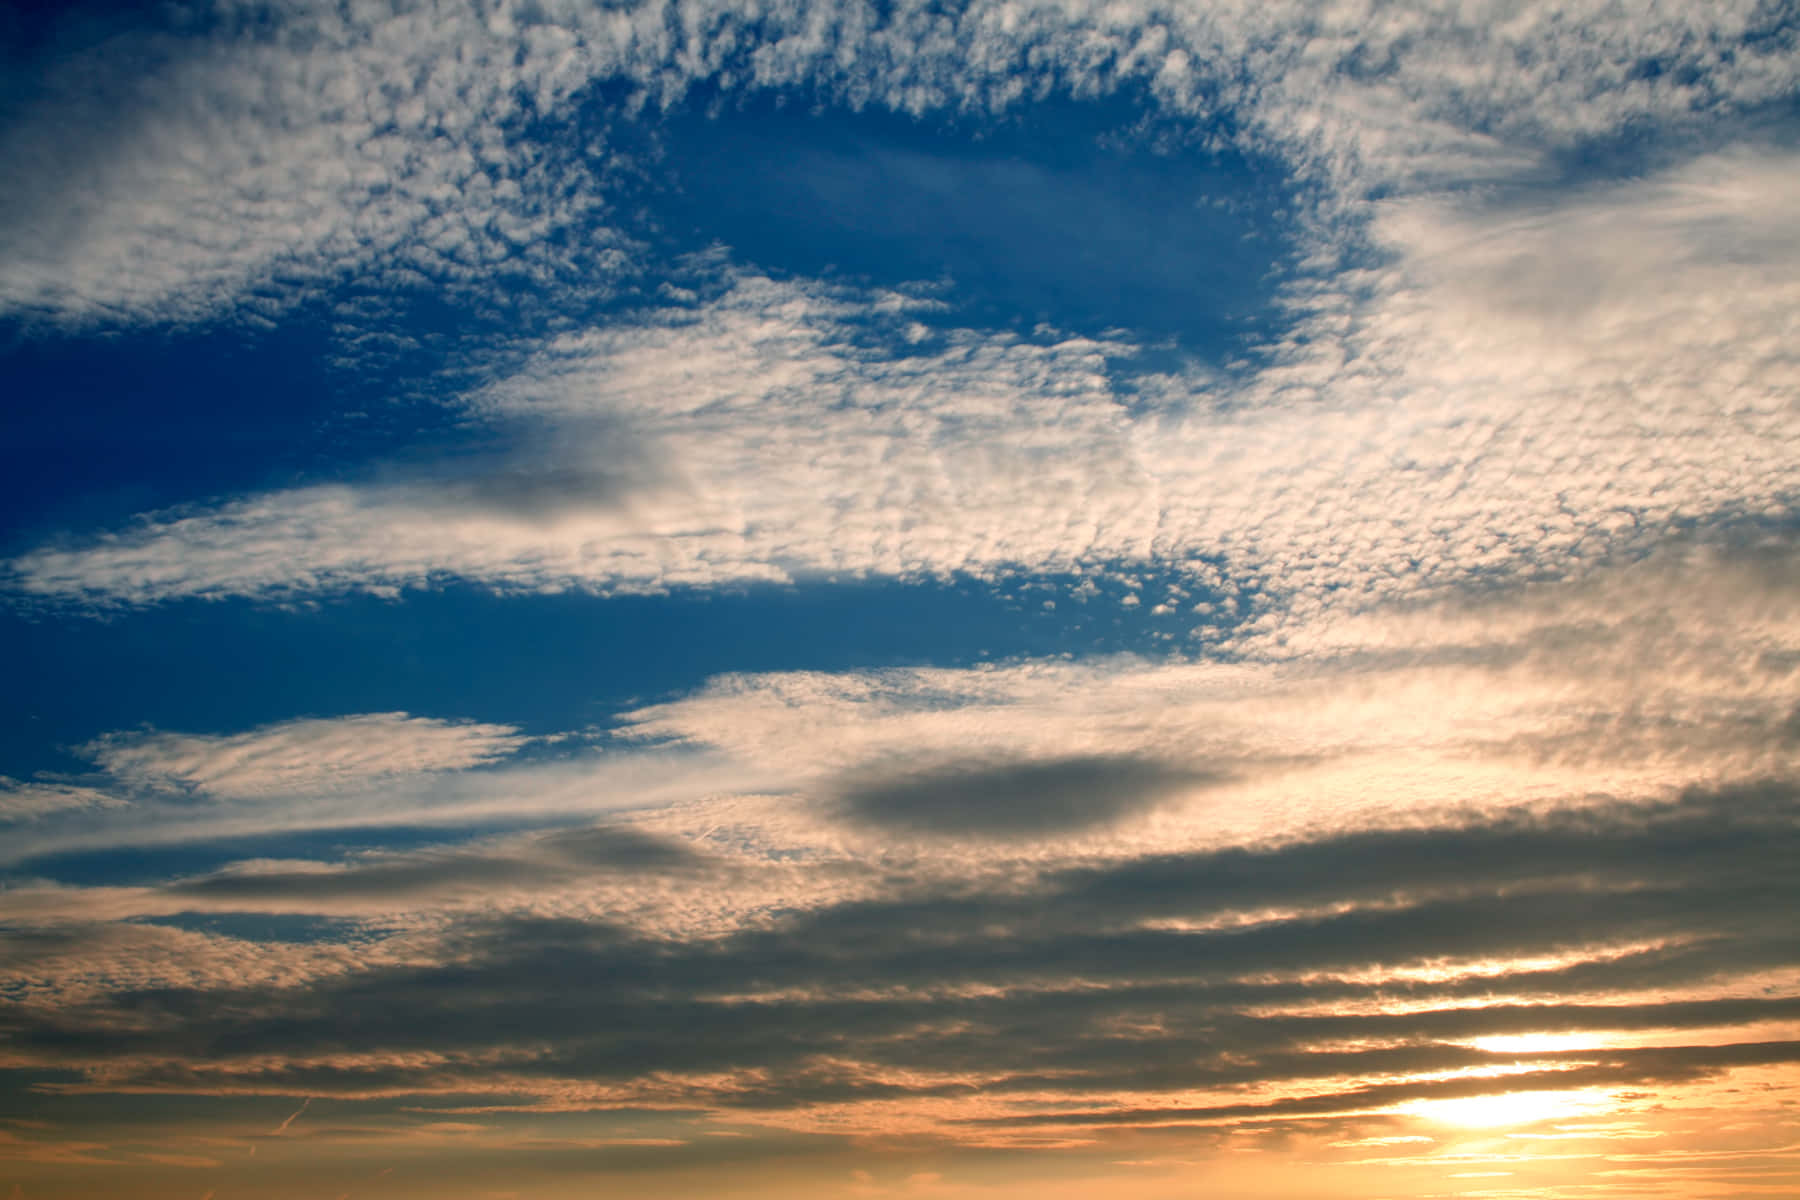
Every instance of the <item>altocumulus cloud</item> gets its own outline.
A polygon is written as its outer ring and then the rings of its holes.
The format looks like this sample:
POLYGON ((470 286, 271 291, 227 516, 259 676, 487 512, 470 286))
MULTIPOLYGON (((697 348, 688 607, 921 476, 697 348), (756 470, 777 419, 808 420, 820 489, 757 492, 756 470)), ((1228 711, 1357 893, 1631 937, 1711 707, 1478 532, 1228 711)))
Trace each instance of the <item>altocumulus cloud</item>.
POLYGON ((1782 333, 1794 309, 1795 240, 1780 214, 1793 163, 1726 157, 1596 195, 1515 202, 1522 210, 1397 201, 1378 210, 1373 232, 1399 255, 1351 297, 1328 285, 1295 300, 1303 317, 1260 372, 1228 381, 1207 370, 1118 379, 1141 352, 1131 341, 1031 340, 950 328, 900 357, 868 345, 868 322, 902 345, 909 299, 746 277, 703 308, 648 313, 645 323, 553 339, 516 371, 463 399, 471 414, 559 449, 488 470, 453 461, 423 481, 318 486, 239 500, 213 512, 166 514, 98 540, 31 551, 9 564, 17 587, 32 593, 128 604, 180 597, 417 586, 456 575, 508 590, 583 587, 606 592, 809 579, 833 572, 908 577, 1227 562, 1230 576, 1278 594, 1361 604, 1494 572, 1563 573, 1615 553, 1641 551, 1698 519, 1785 514, 1792 491, 1794 358, 1782 333))
MULTIPOLYGON (((1486 174, 1640 119, 1742 114, 1785 94, 1793 81, 1777 14, 1751 2, 1625 15, 1598 3, 1556 13, 1516 13, 1508 6, 1400 6, 1319 14, 1310 6, 1228 4, 1174 14, 1132 4, 1027 10, 977 3, 950 13, 904 4, 871 19, 827 5, 723 5, 671 14, 652 4, 604 10, 563 5, 281 6, 271 13, 225 4, 194 20, 80 39, 25 80, 7 154, 41 183, 9 206, 4 299, 11 307, 73 321, 121 314, 187 317, 252 292, 274 272, 315 280, 358 267, 469 280, 502 269, 534 282, 567 276, 566 263, 537 249, 574 224, 601 268, 630 256, 591 215, 606 204, 606 174, 525 152, 530 124, 573 109, 596 81, 619 81, 652 103, 668 103, 699 86, 815 89, 840 104, 910 111, 1011 108, 1046 92, 1086 96, 1138 86, 1181 117, 1236 111, 1247 131, 1347 186, 1486 174)), ((603 137, 591 161, 608 162, 603 137)))

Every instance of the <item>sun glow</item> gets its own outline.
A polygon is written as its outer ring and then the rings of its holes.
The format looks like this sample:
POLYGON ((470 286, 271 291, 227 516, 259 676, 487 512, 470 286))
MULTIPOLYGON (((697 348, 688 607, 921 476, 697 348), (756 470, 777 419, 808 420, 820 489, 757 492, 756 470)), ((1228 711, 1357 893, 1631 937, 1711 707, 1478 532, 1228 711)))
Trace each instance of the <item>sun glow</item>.
POLYGON ((1468 1128, 1492 1128, 1530 1124, 1542 1121, 1600 1114, 1609 1111, 1612 1097, 1602 1093, 1574 1091, 1531 1091, 1440 1100, 1420 1100, 1404 1106, 1403 1111, 1425 1120, 1468 1128))
POLYGON ((1483 1036, 1471 1040, 1470 1045, 1485 1052, 1499 1054, 1527 1054, 1549 1053, 1596 1048, 1602 1040, 1591 1033, 1533 1033, 1529 1034, 1483 1036))

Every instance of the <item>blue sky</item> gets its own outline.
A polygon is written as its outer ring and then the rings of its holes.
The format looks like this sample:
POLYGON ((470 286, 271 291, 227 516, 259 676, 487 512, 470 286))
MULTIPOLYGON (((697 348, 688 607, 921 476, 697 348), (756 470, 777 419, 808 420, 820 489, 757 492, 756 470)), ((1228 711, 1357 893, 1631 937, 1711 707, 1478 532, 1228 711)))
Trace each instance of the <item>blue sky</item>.
POLYGON ((1797 16, 1787 4, 888 4, 291 1, 17 9, 0 26, 0 520, 0 1184, 14 1195, 562 1197, 629 1185, 672 1195, 1272 1195, 1755 1196, 1794 1185, 1800 962, 1785 915, 1796 905, 1800 274, 1797 16))

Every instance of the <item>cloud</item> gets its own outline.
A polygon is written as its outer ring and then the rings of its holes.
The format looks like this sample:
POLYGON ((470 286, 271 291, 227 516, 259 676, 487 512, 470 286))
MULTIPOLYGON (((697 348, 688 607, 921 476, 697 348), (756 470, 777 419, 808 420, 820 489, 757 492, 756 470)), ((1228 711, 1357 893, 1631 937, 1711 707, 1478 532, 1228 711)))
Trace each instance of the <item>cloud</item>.
POLYGON ((272 1133, 278 1134, 285 1133, 291 1124, 310 1106, 311 1098, 307 1097, 302 1103, 301 1107, 284 1119, 272 1133))
POLYGON ((544 71, 559 50, 539 39, 523 73, 513 57, 521 39, 491 36, 473 8, 427 14, 384 4, 350 11, 296 3, 258 17, 226 8, 200 31, 147 23, 123 28, 60 57, 45 57, 26 84, 0 150, 35 186, 15 194, 1 215, 0 307, 60 323, 189 320, 240 311, 265 320, 356 268, 452 286, 476 275, 548 280, 555 272, 531 247, 553 229, 583 221, 589 268, 617 261, 621 252, 602 224, 581 220, 590 204, 560 184, 556 164, 521 156, 506 134, 533 92, 545 103, 565 94, 544 71))
MULTIPOLYGON (((17 870, 18 864, 129 847, 212 846, 214 856, 230 843, 320 830, 343 830, 354 842, 381 841, 383 829, 437 829, 453 840, 459 830, 571 825, 620 811, 678 808, 705 796, 756 790, 762 775, 714 756, 680 749, 651 754, 589 753, 540 761, 503 762, 488 754, 470 758, 468 747, 438 746, 464 759, 427 758, 407 773, 391 758, 381 773, 354 774, 342 763, 291 775, 243 775, 286 791, 189 792, 173 775, 143 774, 133 784, 153 789, 135 794, 132 805, 101 820, 73 813, 19 827, 0 858, 17 870)), ((370 765, 360 753, 351 761, 370 765)))
POLYGON ((1663 807, 1573 808, 1547 817, 1519 814, 1456 827, 1324 836, 1248 855, 1233 850, 1058 870, 933 892, 834 902, 704 936, 646 936, 605 922, 536 915, 486 915, 299 984, 119 990, 78 1006, 49 999, 13 1010, 15 1053, 83 1068, 105 1090, 245 1091, 315 1095, 521 1095, 547 1107, 718 1106, 803 1128, 866 1107, 851 1128, 880 1128, 897 1100, 915 1104, 909 1119, 954 1140, 961 1125, 1120 1124, 1244 1120, 1383 1107, 1518 1087, 1655 1087, 1795 1057, 1800 1007, 1755 980, 1788 961, 1796 791, 1786 782, 1756 792, 1692 793, 1663 807), (1542 1030, 1585 1034, 1583 1049, 1482 1050, 1478 1038, 1542 1030), (107 1017, 114 1003, 148 1019, 123 1030, 107 1017), (1656 1032, 1655 1044, 1616 1040, 1619 1031, 1656 1032))
POLYGON ((77 810, 116 807, 125 802, 101 790, 72 784, 41 781, 21 781, 0 775, 0 820, 11 822, 31 820, 48 814, 77 810))
POLYGON ((1784 519, 1796 492, 1795 359, 1783 333, 1800 298, 1792 281, 1800 249, 1778 217, 1797 170, 1792 156, 1729 152, 1686 164, 1649 179, 1487 205, 1459 198, 1400 199, 1374 209, 1368 228, 1391 265, 1295 286, 1293 326, 1242 379, 1197 368, 1145 373, 1132 340, 1038 339, 947 328, 908 346, 907 297, 740 274, 718 298, 555 338, 464 400, 474 414, 560 446, 553 458, 396 485, 319 485, 153 515, 119 532, 35 548, 7 564, 13 590, 49 600, 135 605, 180 597, 386 590, 463 577, 501 590, 638 592, 863 575, 904 579, 1169 569, 1262 609, 1171 630, 1208 644, 1251 617, 1306 622, 1321 605, 1352 612, 1419 594, 1506 578, 1569 577, 1712 521, 1784 519))
MULTIPOLYGON (((688 694, 614 715, 614 732, 541 756, 518 756, 526 740, 513 728, 391 715, 281 724, 239 734, 115 733, 91 748, 107 774, 83 783, 133 800, 129 809, 51 813, 18 828, 7 849, 14 865, 110 848, 210 844, 216 862, 229 839, 339 829, 360 845, 382 826, 458 831, 567 826, 621 813, 648 836, 682 839, 743 869, 783 861, 812 869, 714 889, 704 902, 632 916, 658 926, 733 923, 782 888, 789 907, 841 902, 863 885, 851 865, 871 855, 902 865, 926 886, 959 885, 1072 859, 1120 862, 1167 853, 1279 844, 1297 837, 1464 822, 1473 814, 1566 805, 1647 804, 1734 779, 1789 778, 1800 766, 1792 687, 1800 646, 1786 536, 1753 530, 1735 550, 1711 540, 1678 543, 1572 581, 1541 582, 1248 631, 1232 646, 1235 661, 1117 658, 840 673, 792 672, 721 676, 688 694)), ((459 893, 515 901, 578 892, 579 871, 552 855, 483 851, 479 856, 345 861, 283 889, 248 877, 195 886, 190 902, 223 909, 233 888, 257 911, 389 911, 459 893)))
POLYGON ((422 588, 454 576, 505 590, 636 592, 852 575, 900 577, 1080 571, 1136 564, 1210 572, 1275 604, 1361 606, 1496 575, 1564 574, 1721 514, 1780 515, 1792 499, 1794 240, 1782 219, 1795 174, 1792 154, 1752 144, 1662 164, 1644 175, 1578 184, 1546 178, 1542 158, 1640 119, 1745 109, 1784 78, 1752 7, 1564 23, 1399 8, 1342 25, 1307 8, 1225 8, 1166 21, 1125 9, 1033 13, 1021 27, 978 5, 939 28, 908 7, 873 27, 784 11, 651 34, 645 20, 556 13, 486 23, 451 7, 423 29, 417 14, 288 12, 270 28, 204 43, 127 33, 58 69, 86 79, 145 39, 161 48, 124 79, 156 102, 120 106, 173 142, 201 147, 192 177, 146 182, 140 160, 50 133, 75 87, 48 81, 13 135, 43 154, 72 155, 84 200, 43 210, 87 215, 82 238, 56 238, 15 220, 21 263, 66 250, 83 264, 29 267, 30 278, 88 281, 23 303, 44 310, 125 312, 163 296, 213 295, 289 260, 348 262, 441 241, 432 220, 495 228, 509 206, 599 195, 586 185, 505 188, 513 172, 551 170, 506 132, 527 110, 550 114, 614 74, 672 98, 748 53, 755 88, 824 80, 847 98, 904 109, 1024 104, 991 89, 1027 52, 1058 88, 1085 95, 1155 79, 1149 100, 1180 114, 1235 104, 1250 141, 1279 148, 1295 172, 1338 179, 1305 237, 1308 260, 1284 299, 1290 324, 1246 375, 1144 371, 1129 333, 1102 342, 984 335, 951 327, 912 345, 903 298, 727 270, 728 290, 696 307, 618 313, 596 328, 511 347, 463 403, 521 445, 520 454, 377 469, 366 483, 310 486, 155 514, 124 530, 41 546, 7 564, 11 589, 48 599, 140 604, 181 597, 422 588), (213 231, 273 241, 207 265, 155 266, 178 233, 138 227, 146 213, 205 214, 215 202, 233 217, 213 231), (1505 165, 1485 191, 1396 185, 1448 140, 1505 165), (256 174, 305 161, 337 190, 282 211, 294 187, 256 174), (1731 66, 1693 58, 1696 21, 1723 44, 1749 38, 1731 66), (907 53, 856 58, 873 76, 845 77, 831 46, 868 44, 907 53), (1256 66, 1254 95, 1200 85, 1243 60, 1256 66), (244 125, 202 136, 184 125, 198 112, 241 113, 244 125), (1301 21, 1311 57, 1268 51, 1301 21), (270 151, 260 125, 279 110, 285 126, 270 151), (251 98, 189 108, 222 87, 251 98))
POLYGON ((365 968, 405 953, 405 937, 295 941, 254 940, 125 919, 157 913, 135 889, 61 889, 61 898, 44 896, 43 920, 37 920, 29 898, 22 905, 8 895, 9 927, 3 938, 7 966, 3 981, 14 1003, 83 1006, 102 1001, 120 989, 188 988, 209 991, 249 987, 304 988, 326 976, 365 968))
MULTIPOLYGON (((1066 1129, 1106 1146, 1203 1124, 1225 1133, 1319 1121, 1409 1121, 1419 1105, 1525 1089, 1594 1096, 1601 1107, 1674 1102, 1690 1090, 1790 1074, 1800 1036, 1791 930, 1800 825, 1791 737, 1792 555, 1760 536, 1672 545, 1572 582, 1527 584, 1316 623, 1314 643, 1247 642, 1236 662, 1058 661, 933 670, 725 676, 697 693, 623 714, 620 735, 590 759, 422 770, 432 800, 409 800, 410 776, 385 775, 298 819, 351 821, 358 810, 517 813, 559 824, 602 803, 633 809, 591 828, 562 827, 310 861, 245 861, 124 889, 16 883, 5 894, 9 1050, 23 1067, 64 1071, 64 1100, 96 1093, 319 1096, 443 1109, 711 1113, 785 1136, 914 1138, 933 1147, 992 1145, 1066 1129), (275 938, 251 922, 297 916, 339 924, 275 938)), ((124 809, 111 837, 139 838, 124 809)), ((204 822, 169 836, 217 836, 204 822)))
POLYGON ((236 304, 270 311, 359 268, 396 280, 470 287, 499 300, 521 289, 602 289, 631 263, 636 246, 612 222, 621 163, 605 123, 569 136, 585 155, 538 154, 526 136, 534 123, 560 128, 593 109, 601 84, 628 96, 610 116, 643 119, 695 92, 803 91, 849 108, 876 106, 902 113, 1008 110, 1041 98, 1135 94, 1177 120, 1228 112, 1243 141, 1279 153, 1355 196, 1369 188, 1485 175, 1643 123, 1737 115, 1787 94, 1792 50, 1773 36, 1767 6, 1746 2, 1711 5, 1703 12, 1616 9, 1593 0, 1550 14, 1491 4, 1448 8, 1424 3, 1326 13, 1307 3, 1227 4, 1173 13, 1141 5, 1081 4, 1029 10, 978 2, 951 12, 908 2, 867 18, 824 3, 736 4, 693 10, 673 21, 647 3, 602 11, 559 3, 490 11, 475 5, 283 5, 271 11, 220 10, 199 30, 145 20, 83 43, 67 36, 54 57, 14 88, 19 110, 0 152, 33 182, 0 213, 0 306, 57 320, 194 318, 236 304))
MULTIPOLYGON (((695 694, 625 714, 627 732, 715 751, 814 797, 849 797, 853 814, 889 817, 888 833, 930 825, 903 812, 933 786, 971 803, 942 820, 974 834, 984 819, 969 788, 939 763, 995 768, 1025 822, 1027 782, 1049 782, 1063 763, 1144 764, 1167 788, 1126 789, 1126 796, 1163 800, 1153 814, 1135 802, 1106 800, 1107 781, 1087 778, 1108 828, 1080 843, 1150 849, 1181 840, 1262 839, 1294 828, 1404 822, 1429 814, 1580 793, 1640 798, 1724 778, 1787 774, 1795 769, 1792 678, 1800 632, 1791 617, 1794 587, 1784 535, 1730 551, 1682 543, 1570 582, 1523 585, 1338 618, 1320 614, 1308 625, 1270 623, 1235 642, 1236 661, 1036 660, 966 669, 924 668, 832 675, 802 672, 720 677, 695 694), (875 788, 878 812, 858 808, 858 788, 875 788), (1177 786, 1181 772, 1207 787, 1177 786)), ((1069 838, 1080 831, 1045 818, 1036 831, 1069 838)))
POLYGON ((401 712, 329 718, 297 719, 232 735, 207 735, 154 732, 110 734, 85 746, 84 753, 121 782, 139 788, 186 790, 204 796, 241 799, 343 789, 394 776, 465 769, 507 757, 526 744, 515 727, 414 717, 401 712))
POLYGON ((1797 768, 1792 676, 1800 659, 1787 535, 1752 527, 1733 548, 1716 537, 1682 540, 1569 581, 1519 584, 1360 612, 1313 611, 1309 623, 1256 621, 1228 645, 1236 661, 1118 658, 841 673, 786 672, 720 676, 692 693, 618 714, 613 736, 566 745, 553 756, 518 757, 528 741, 512 727, 393 715, 295 721, 236 734, 116 733, 89 746, 104 773, 80 785, 134 801, 128 810, 51 812, 20 828, 8 847, 13 860, 122 845, 170 845, 309 829, 581 822, 627 810, 689 836, 712 835, 748 855, 839 855, 879 846, 973 870, 982 840, 1002 833, 1025 858, 1072 853, 1140 854, 1173 847, 1254 843, 1304 830, 1386 825, 1579 795, 1648 799, 1730 778, 1785 777, 1797 768))

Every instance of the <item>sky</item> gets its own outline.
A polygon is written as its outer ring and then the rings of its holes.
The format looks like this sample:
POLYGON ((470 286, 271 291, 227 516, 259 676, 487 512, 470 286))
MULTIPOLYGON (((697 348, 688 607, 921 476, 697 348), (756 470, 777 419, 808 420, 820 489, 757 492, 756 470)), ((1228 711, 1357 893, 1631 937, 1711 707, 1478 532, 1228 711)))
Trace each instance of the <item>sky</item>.
POLYGON ((1790 1, 837 0, 80 0, 0 8, 0 1194, 4 1200, 571 1200, 605 1196, 964 1200, 1735 1200, 1800 1193, 1800 6, 1790 1))

